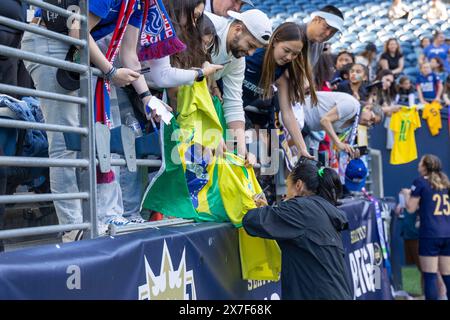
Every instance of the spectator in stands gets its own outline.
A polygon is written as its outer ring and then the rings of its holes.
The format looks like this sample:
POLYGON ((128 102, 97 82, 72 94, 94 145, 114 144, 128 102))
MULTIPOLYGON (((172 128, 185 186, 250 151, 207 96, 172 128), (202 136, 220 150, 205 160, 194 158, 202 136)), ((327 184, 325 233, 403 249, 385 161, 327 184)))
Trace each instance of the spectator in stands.
POLYGON ((396 96, 395 99, 395 103, 399 105, 406 106, 411 106, 415 104, 415 101, 414 88, 410 80, 407 76, 403 76, 399 79, 399 83, 396 96))
MULTIPOLYGON (((304 103, 306 95, 305 87, 313 83, 313 77, 309 66, 308 49, 308 42, 303 42, 304 34, 300 26, 292 22, 287 22, 280 25, 274 32, 268 44, 268 49, 258 49, 254 55, 246 58, 245 78, 243 84, 243 100, 245 106, 252 105, 254 101, 260 98, 264 100, 272 99, 274 94, 273 85, 278 89, 277 97, 283 123, 291 136, 300 154, 307 157, 311 157, 306 146, 292 108, 295 103, 299 102, 304 103)), ((251 122, 263 127, 269 121, 253 111, 247 111, 246 115, 251 122)), ((314 87, 309 90, 313 103, 317 102, 314 87)), ((270 114, 274 113, 274 105, 270 105, 270 114)))
POLYGON ((343 92, 347 93, 354 96, 357 100, 362 101, 366 101, 368 97, 368 93, 366 88, 366 84, 368 79, 368 68, 361 64, 355 63, 350 69, 349 76, 349 80, 346 80, 340 83, 339 84, 336 91, 343 92))
POLYGON ((308 41, 310 63, 313 68, 324 50, 325 42, 332 38, 337 31, 342 31, 344 22, 344 18, 342 12, 334 6, 328 5, 312 13, 311 16, 311 20, 306 24, 299 24, 305 36, 304 42, 308 41))
POLYGON ((450 107, 450 75, 448 75, 446 79, 444 92, 443 97, 443 98, 445 105, 450 107))
POLYGON ((443 82, 447 77, 447 73, 445 69, 443 61, 438 57, 432 57, 429 62, 432 70, 434 74, 435 73, 443 82))
POLYGON ((382 109, 375 105, 371 108, 361 107, 361 103, 350 94, 339 92, 317 92, 318 105, 314 106, 308 97, 306 103, 302 105, 305 116, 305 127, 310 131, 319 131, 324 130, 333 142, 337 149, 343 151, 348 152, 351 156, 355 156, 355 150, 348 144, 341 142, 337 135, 356 125, 357 114, 360 113, 358 124, 369 127, 382 121, 383 115, 382 109))
POLYGON ((314 67, 313 71, 316 91, 331 91, 331 86, 330 82, 332 79, 335 70, 334 65, 333 57, 331 53, 323 53, 320 57, 317 63, 314 67))
POLYGON ((439 102, 441 98, 443 91, 443 87, 442 82, 438 76, 432 71, 431 66, 429 62, 426 62, 421 65, 420 70, 420 74, 416 81, 416 87, 420 103, 425 104, 435 101, 439 102))
POLYGON ((348 223, 344 213, 336 208, 337 201, 342 195, 342 185, 338 175, 333 169, 320 167, 313 161, 301 157, 294 169, 287 178, 287 198, 277 206, 266 206, 251 210, 245 215, 242 221, 244 229, 252 236, 277 240, 282 252, 282 267, 281 276, 282 300, 301 299, 349 299, 353 298, 351 283, 348 278, 348 272, 344 258, 344 250, 341 235, 341 231, 348 228, 348 223))
MULTIPOLYGON (((23 62, 17 58, 13 57, 5 56, 0 55, 0 83, 16 86, 25 87, 31 87, 28 74, 23 67, 23 62)), ((0 16, 15 20, 21 22, 26 22, 26 11, 27 5, 21 1, 11 0, 3 0, 0 9, 0 16)), ((14 29, 0 23, 0 44, 12 48, 19 49, 23 33, 23 30, 14 29)), ((17 95, 11 94, 14 98, 21 98, 17 95)))
POLYGON ((435 57, 439 57, 444 63, 445 68, 446 72, 450 73, 450 64, 448 60, 450 48, 445 42, 445 36, 443 32, 439 30, 434 32, 433 43, 424 49, 424 55, 428 61, 435 57))
POLYGON ((243 5, 246 4, 251 5, 249 6, 254 6, 251 0, 206 0, 206 4, 205 11, 213 13, 219 16, 225 17, 229 17, 228 12, 228 11, 232 10, 230 11, 240 12, 243 5))
POLYGON ((388 16, 390 20, 401 19, 409 19, 410 11, 409 7, 402 2, 402 0, 393 0, 393 2, 388 11, 388 16))
POLYGON ((443 3, 439 0, 431 0, 429 4, 429 8, 427 11, 426 17, 432 25, 439 21, 447 21, 448 19, 448 15, 446 7, 444 3, 443 3))
POLYGON ((396 93, 395 86, 395 80, 392 71, 388 70, 380 70, 374 82, 367 87, 369 94, 369 98, 368 103, 371 105, 379 105, 382 109, 383 113, 388 116, 395 112, 399 110, 401 106, 395 104, 395 97, 396 93))
MULTIPOLYGON (((183 85, 190 85, 202 75, 208 77, 224 67, 205 63, 210 57, 210 51, 218 48, 218 40, 213 23, 203 14, 204 8, 204 1, 194 0, 172 0, 163 2, 178 37, 181 41, 187 45, 187 49, 181 53, 159 59, 149 60, 141 64, 143 68, 150 67, 150 72, 146 73, 145 77, 150 87, 154 89, 168 89, 171 106, 176 110, 176 102, 177 87, 183 85), (199 69, 190 69, 195 67, 199 69)), ((120 173, 120 183, 123 197, 124 215, 132 223, 144 222, 139 214, 140 205, 143 192, 140 172, 131 172, 123 166, 120 173)), ((126 116, 130 113, 141 122, 145 122, 145 118, 138 112, 142 108, 138 96, 130 85, 125 90, 121 88, 116 88, 122 123, 126 123, 126 116)))
POLYGON ((237 141, 237 150, 239 155, 246 156, 249 163, 253 164, 256 160, 253 155, 247 153, 245 141, 245 114, 243 109, 242 90, 243 82, 245 75, 245 56, 250 56, 254 54, 257 49, 267 45, 272 34, 272 25, 266 14, 256 8, 242 13, 231 11, 227 12, 233 19, 228 19, 209 13, 205 13, 211 20, 215 26, 218 35, 220 39, 219 53, 212 56, 212 62, 216 64, 226 64, 223 69, 215 74, 215 81, 221 79, 223 95, 216 91, 218 95, 222 97, 224 114, 228 128, 233 130, 233 134, 237 141))
POLYGON ((450 190, 450 182, 447 176, 443 171, 441 162, 439 158, 430 154, 422 156, 418 166, 420 177, 414 180, 411 189, 403 189, 402 192, 405 198, 406 210, 410 213, 415 213, 418 209, 420 218, 419 237, 419 256, 421 268, 424 277, 425 297, 428 300, 438 300, 437 273, 440 272, 447 290, 447 298, 450 299, 450 214, 449 216, 450 206, 449 198, 450 190))
POLYGON ((212 41, 217 47, 210 47, 218 52, 218 38, 214 39, 217 35, 214 26, 209 18, 203 15, 204 11, 204 1, 200 0, 164 0, 164 4, 178 37, 188 47, 185 51, 169 56, 160 59, 150 60, 145 63, 143 67, 150 67, 150 72, 145 76, 154 88, 163 88, 168 89, 171 107, 176 109, 177 103, 177 87, 183 85, 192 85, 195 80, 205 76, 208 77, 219 70, 223 69, 223 66, 210 64, 206 61, 210 58, 210 53, 205 48, 204 41, 212 41), (200 30, 201 26, 204 32, 210 33, 208 35, 203 35, 200 30), (206 24, 209 24, 209 31, 207 31, 206 24))
POLYGON ((424 52, 424 49, 430 46, 431 42, 430 38, 426 37, 422 37, 420 40, 420 43, 418 48, 416 48, 416 55, 418 59, 419 67, 424 61, 425 63, 426 59, 424 52))
POLYGON ((383 54, 381 55, 379 63, 382 70, 391 70, 395 77, 402 73, 404 68, 404 58, 400 46, 399 42, 395 38, 391 38, 386 41, 383 54))
POLYGON ((334 82, 339 82, 344 80, 348 80, 349 75, 349 71, 351 67, 355 62, 355 57, 352 52, 345 51, 341 51, 336 57, 335 69, 335 73, 332 78, 333 83, 334 82))
POLYGON ((368 76, 368 80, 371 81, 375 80, 376 74, 377 64, 376 60, 377 56, 377 50, 376 45, 372 43, 368 43, 363 52, 355 57, 355 62, 363 65, 367 67, 369 72, 368 76))

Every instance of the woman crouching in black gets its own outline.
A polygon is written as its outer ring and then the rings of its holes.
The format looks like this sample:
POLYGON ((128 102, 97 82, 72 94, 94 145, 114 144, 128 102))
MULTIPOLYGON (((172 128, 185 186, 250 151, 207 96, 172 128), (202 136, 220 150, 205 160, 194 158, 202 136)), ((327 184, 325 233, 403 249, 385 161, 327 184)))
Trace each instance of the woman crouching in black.
POLYGON ((281 275, 282 299, 352 299, 353 295, 344 258, 344 250, 341 235, 341 231, 347 228, 348 224, 345 214, 335 206, 338 199, 342 194, 342 186, 338 174, 331 168, 318 168, 315 162, 302 157, 297 164, 287 179, 287 199, 277 206, 266 206, 251 210, 243 217, 243 226, 249 235, 264 238, 276 240, 282 251, 282 268, 281 275))

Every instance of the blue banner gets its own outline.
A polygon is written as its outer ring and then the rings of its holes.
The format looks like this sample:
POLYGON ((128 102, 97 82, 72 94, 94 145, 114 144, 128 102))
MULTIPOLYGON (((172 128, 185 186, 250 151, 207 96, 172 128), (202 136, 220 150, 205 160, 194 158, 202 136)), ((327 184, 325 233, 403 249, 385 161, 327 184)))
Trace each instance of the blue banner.
MULTIPOLYGON (((4 253, 0 254, 0 299, 66 299, 70 300, 85 299, 139 299, 160 300, 164 299, 273 300, 280 299, 281 291, 280 282, 242 280, 241 273, 237 232, 231 224, 221 223, 199 223, 143 231, 111 237, 54 245, 50 245, 4 253)), ((353 201, 343 205, 342 209, 347 213, 350 224, 350 231, 344 233, 343 238, 356 299, 390 299, 389 280, 383 267, 373 205, 365 201, 353 201)))
POLYGON ((152 300, 177 299, 209 299, 230 300, 238 299, 275 300, 280 299, 280 284, 267 281, 242 281, 239 257, 237 232, 230 224, 202 223, 142 231, 113 237, 106 237, 73 243, 50 245, 0 254, 0 299, 148 299, 152 300))
POLYGON ((349 230, 343 232, 343 237, 344 247, 346 251, 346 260, 353 284, 354 296, 355 300, 388 300, 392 299, 390 279, 384 262, 377 225, 374 205, 372 202, 363 200, 353 200, 350 202, 344 203, 340 208, 346 212, 349 223, 349 230))

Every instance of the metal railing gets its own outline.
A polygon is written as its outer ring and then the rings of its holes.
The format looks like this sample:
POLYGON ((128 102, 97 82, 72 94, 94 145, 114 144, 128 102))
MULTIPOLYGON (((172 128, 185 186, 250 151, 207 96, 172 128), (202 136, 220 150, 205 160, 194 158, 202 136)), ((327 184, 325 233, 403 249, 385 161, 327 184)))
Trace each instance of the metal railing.
MULTIPOLYGON (((80 23, 80 39, 57 33, 38 26, 16 21, 5 17, 0 17, 0 24, 16 29, 43 36, 77 46, 80 53, 80 63, 74 63, 63 60, 0 45, 0 55, 11 57, 44 65, 62 69, 80 74, 80 88, 78 96, 74 96, 45 91, 29 89, 0 83, 0 94, 11 94, 25 96, 30 96, 65 102, 80 104, 80 127, 76 127, 54 124, 26 122, 12 119, 0 118, 0 128, 32 129, 70 133, 77 133, 81 135, 81 150, 79 159, 63 159, 41 158, 9 156, 0 156, 0 166, 23 167, 72 167, 80 170, 79 193, 48 194, 0 195, 0 204, 16 203, 27 203, 47 201, 80 199, 82 201, 83 223, 79 224, 58 225, 8 230, 0 230, 0 239, 41 235, 80 229, 87 230, 88 238, 93 238, 97 236, 96 179, 96 167, 99 162, 96 158, 92 76, 102 76, 101 71, 90 66, 87 16, 89 0, 79 0, 80 14, 69 11, 53 5, 36 0, 20 0, 26 3, 56 13, 65 17, 77 19, 80 23)), ((161 161, 155 160, 137 159, 137 165, 153 167, 161 165, 161 161)), ((126 166, 126 161, 122 159, 111 159, 111 166, 126 166)))
MULTIPOLYGON (((87 19, 89 0, 79 0, 80 14, 75 13, 38 0, 20 0, 26 3, 68 17, 77 19, 80 23, 80 39, 76 39, 67 35, 57 33, 42 27, 17 21, 4 17, 0 17, 0 24, 17 29, 60 41, 78 47, 80 55, 80 62, 76 63, 0 45, 0 55, 11 57, 44 65, 62 69, 80 74, 80 88, 77 96, 39 90, 30 89, 6 84, 0 84, 0 94, 9 94, 35 97, 76 104, 80 104, 80 126, 76 127, 56 124, 29 122, 0 117, 0 128, 32 129, 68 133, 76 133, 81 135, 81 150, 79 159, 66 159, 8 156, 0 156, 0 167, 68 167, 78 169, 80 174, 79 185, 79 192, 73 193, 51 194, 0 195, 0 204, 12 204, 64 200, 75 200, 80 199, 82 203, 83 223, 26 228, 7 230, 0 230, 0 240, 28 236, 34 236, 81 229, 86 231, 87 238, 91 239, 97 237, 97 212, 96 167, 99 162, 96 155, 92 76, 101 76, 102 72, 96 68, 90 67, 88 30, 87 19)), ((137 225, 127 226, 122 229, 110 226, 109 230, 110 234, 116 234, 169 225, 193 222, 191 220, 175 219, 137 225)), ((161 160, 136 159, 136 166, 153 167, 160 167, 161 160)), ((126 159, 110 159, 111 166, 127 166, 126 159)), ((65 104, 61 104, 62 110, 65 104)), ((259 164, 254 168, 260 168, 259 164)))

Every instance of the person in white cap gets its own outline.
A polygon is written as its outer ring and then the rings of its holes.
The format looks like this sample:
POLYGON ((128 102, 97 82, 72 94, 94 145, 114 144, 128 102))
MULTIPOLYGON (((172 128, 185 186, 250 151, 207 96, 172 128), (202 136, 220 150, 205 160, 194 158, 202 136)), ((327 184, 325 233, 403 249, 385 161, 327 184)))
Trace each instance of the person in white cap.
POLYGON ((242 91, 245 69, 245 56, 250 56, 254 54, 257 49, 267 45, 272 34, 272 23, 266 14, 259 10, 252 9, 241 13, 233 11, 228 11, 228 15, 234 19, 227 19, 211 13, 205 12, 215 26, 219 39, 219 52, 211 57, 214 64, 223 64, 225 68, 214 75, 216 81, 221 79, 223 86, 223 96, 217 86, 213 89, 213 93, 218 96, 223 100, 223 106, 224 114, 228 129, 231 129, 235 139, 237 140, 237 150, 239 155, 246 156, 249 163, 254 165, 255 159, 253 155, 247 155, 245 140, 245 115, 243 107, 242 91))
POLYGON ((326 42, 334 36, 337 31, 342 32, 344 25, 344 18, 342 12, 337 8, 331 5, 327 5, 319 10, 312 13, 311 16, 311 20, 306 24, 300 24, 300 26, 306 35, 306 39, 308 42, 311 66, 315 65, 323 51, 326 42))
POLYGON ((251 0, 206 0, 205 7, 205 11, 213 13, 219 16, 228 17, 228 11, 232 10, 230 11, 240 12, 242 7, 244 4, 248 4, 252 6, 253 7, 254 6, 251 0))

